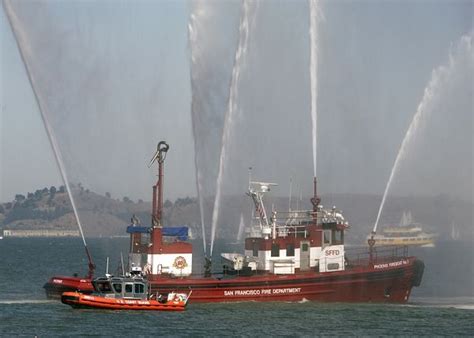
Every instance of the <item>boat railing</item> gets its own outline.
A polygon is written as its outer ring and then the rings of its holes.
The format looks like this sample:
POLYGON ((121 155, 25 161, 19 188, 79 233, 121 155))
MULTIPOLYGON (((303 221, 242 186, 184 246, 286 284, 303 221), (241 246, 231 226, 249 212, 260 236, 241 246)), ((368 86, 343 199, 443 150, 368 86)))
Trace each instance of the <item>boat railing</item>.
POLYGON ((372 253, 372 259, 368 247, 360 248, 346 248, 345 252, 346 264, 347 267, 355 267, 368 266, 370 263, 375 264, 379 264, 393 261, 395 260, 408 258, 408 246, 389 246, 383 247, 374 247, 372 253))
POLYGON ((305 238, 309 236, 309 232, 307 230, 307 226, 305 225, 299 225, 293 224, 295 225, 280 225, 276 226, 276 230, 277 230, 279 236, 285 237, 289 236, 305 238))

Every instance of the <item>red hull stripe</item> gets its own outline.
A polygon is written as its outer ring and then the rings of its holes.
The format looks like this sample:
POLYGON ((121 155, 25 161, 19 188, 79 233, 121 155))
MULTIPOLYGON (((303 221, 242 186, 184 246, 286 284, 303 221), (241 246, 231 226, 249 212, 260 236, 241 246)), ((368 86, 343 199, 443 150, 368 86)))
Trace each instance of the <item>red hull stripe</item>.
POLYGON ((324 283, 361 280, 365 281, 370 280, 379 280, 404 277, 406 271, 401 268, 392 270, 373 272, 369 273, 365 271, 358 273, 353 273, 342 275, 332 275, 322 277, 313 275, 308 276, 304 278, 299 277, 297 278, 275 279, 275 276, 271 280, 267 277, 256 281, 251 278, 241 277, 225 280, 207 279, 209 280, 197 279, 184 279, 180 280, 160 279, 152 280, 150 284, 157 287, 174 288, 179 287, 195 289, 204 288, 235 287, 258 287, 263 285, 268 286, 274 286, 299 285, 305 283, 317 284, 324 283))

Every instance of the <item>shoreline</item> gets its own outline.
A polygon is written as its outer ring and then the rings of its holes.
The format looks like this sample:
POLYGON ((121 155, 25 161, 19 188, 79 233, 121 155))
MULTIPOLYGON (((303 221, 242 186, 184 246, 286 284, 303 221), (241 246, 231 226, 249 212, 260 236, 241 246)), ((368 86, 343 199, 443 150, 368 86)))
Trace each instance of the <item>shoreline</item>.
POLYGON ((80 237, 80 234, 78 230, 58 230, 46 229, 24 230, 16 230, 5 229, 3 232, 3 238, 9 238, 7 237, 16 238, 24 238, 45 237, 80 237))

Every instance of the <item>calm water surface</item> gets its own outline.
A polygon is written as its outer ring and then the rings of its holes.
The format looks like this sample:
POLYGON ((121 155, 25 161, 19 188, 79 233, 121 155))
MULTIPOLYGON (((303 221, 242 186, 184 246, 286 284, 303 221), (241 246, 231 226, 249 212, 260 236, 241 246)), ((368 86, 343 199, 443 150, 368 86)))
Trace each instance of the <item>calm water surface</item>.
MULTIPOLYGON (((417 250, 416 254, 425 260, 426 267, 422 287, 416 288, 408 305, 351 304, 329 304, 309 302, 291 303, 280 302, 272 303, 192 304, 182 313, 83 310, 73 309, 56 301, 46 300, 42 287, 49 277, 61 274, 70 275, 75 272, 85 274, 87 265, 81 239, 8 239, 0 240, 0 336, 117 336, 150 336, 157 335, 176 336, 216 336, 227 335, 252 336, 275 335, 427 335, 474 336, 473 251, 471 243, 444 243, 429 251, 417 250), (458 264, 446 264, 451 256, 457 258, 458 264)), ((127 238, 91 239, 89 245, 98 266, 99 273, 105 271, 105 258, 111 257, 110 271, 119 265, 121 251, 126 256, 128 245, 127 238)))

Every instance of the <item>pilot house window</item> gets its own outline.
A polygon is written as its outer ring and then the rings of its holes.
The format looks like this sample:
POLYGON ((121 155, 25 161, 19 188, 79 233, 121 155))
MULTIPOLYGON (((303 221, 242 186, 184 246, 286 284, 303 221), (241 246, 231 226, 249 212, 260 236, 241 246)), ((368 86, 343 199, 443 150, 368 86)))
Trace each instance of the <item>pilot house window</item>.
POLYGON ((111 287, 110 282, 106 281, 108 282, 101 282, 97 283, 97 288, 99 291, 100 292, 107 293, 112 292, 112 288, 111 287))
POLYGON ((323 235, 323 244, 326 245, 330 245, 331 243, 331 230, 324 230, 323 235))
POLYGON ((133 284, 131 284, 127 283, 125 286, 125 292, 128 293, 132 293, 133 291, 133 284))
POLYGON ((295 255, 295 253, 294 255, 295 249, 294 244, 287 244, 286 247, 286 255, 287 257, 291 257, 295 255))
POLYGON ((136 284, 134 285, 135 293, 144 293, 144 285, 142 284, 136 284))
POLYGON ((280 251, 279 253, 280 249, 279 244, 275 243, 273 243, 271 249, 271 256, 274 257, 279 257, 280 255, 280 251))
POLYGON ((259 245, 259 243, 253 243, 253 255, 254 257, 258 257, 259 245))
POLYGON ((116 293, 121 293, 122 291, 122 284, 120 283, 115 283, 114 282, 113 287, 116 293))
POLYGON ((339 245, 343 244, 343 238, 344 240, 343 231, 339 230, 334 230, 333 233, 333 243, 331 244, 339 245))

